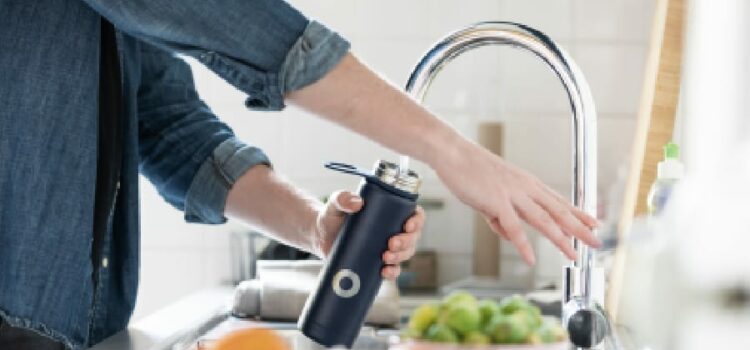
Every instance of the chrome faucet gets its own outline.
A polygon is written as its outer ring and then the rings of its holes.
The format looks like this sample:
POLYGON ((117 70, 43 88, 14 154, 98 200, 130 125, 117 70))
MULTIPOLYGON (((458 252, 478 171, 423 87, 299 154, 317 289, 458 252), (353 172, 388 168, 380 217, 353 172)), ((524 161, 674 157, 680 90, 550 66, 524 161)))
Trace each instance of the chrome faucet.
MULTIPOLYGON (((422 102, 431 83, 444 66, 466 51, 488 45, 507 45, 528 50, 544 61, 560 79, 567 93, 572 108, 573 132, 573 176, 572 193, 574 205, 592 216, 596 217, 597 159, 596 111, 589 87, 582 73, 566 52, 540 31, 524 25, 510 22, 482 22, 453 33, 442 39, 427 52, 415 67, 406 85, 406 91, 419 102, 422 102)), ((594 347, 601 342, 610 329, 602 308, 604 295, 603 272, 594 266, 594 251, 574 237, 572 242, 577 252, 577 259, 569 266, 564 266, 563 291, 563 321, 575 346, 587 348, 594 347)))

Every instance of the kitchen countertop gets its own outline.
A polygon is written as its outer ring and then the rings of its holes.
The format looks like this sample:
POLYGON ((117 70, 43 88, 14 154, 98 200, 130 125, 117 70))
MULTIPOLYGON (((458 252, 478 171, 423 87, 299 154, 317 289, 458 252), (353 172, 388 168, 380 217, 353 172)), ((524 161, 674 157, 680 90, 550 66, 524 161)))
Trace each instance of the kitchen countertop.
MULTIPOLYGON (((289 322, 263 322, 236 318, 229 315, 230 303, 234 288, 230 286, 208 289, 191 295, 175 302, 137 322, 132 323, 129 327, 89 349, 92 350, 152 350, 169 349, 200 350, 199 344, 205 345, 230 331, 243 328, 264 327, 276 330, 287 339, 295 350, 319 350, 324 348, 305 337, 296 328, 296 324, 289 322)), ((398 334, 396 330, 376 330, 370 327, 364 327, 360 337, 352 350, 384 350, 388 348, 388 337, 398 334)))
MULTIPOLYGON (((185 297, 132 324, 127 328, 89 349, 91 350, 203 350, 200 345, 207 345, 231 331, 244 328, 263 327, 273 329, 288 340, 294 350, 320 350, 324 348, 305 337, 296 328, 296 324, 292 322, 264 322, 233 317, 229 314, 234 287, 230 286, 223 286, 204 290, 185 297)), ((361 334, 352 350, 387 350, 390 341, 399 331, 391 329, 375 329, 371 327, 363 327, 361 334)), ((414 307, 425 302, 437 300, 438 296, 430 293, 419 295, 402 295, 400 302, 403 316, 407 315, 414 307)))
MULTIPOLYGON (((198 346, 187 348, 190 350, 204 350, 222 336, 236 330, 259 327, 269 328, 274 330, 281 336, 287 340, 293 350, 325 350, 325 348, 311 340, 298 331, 295 322, 263 322, 229 317, 214 328, 202 336, 198 342, 198 346)), ((389 343, 389 337, 394 336, 398 333, 398 330, 377 330, 371 327, 363 327, 359 337, 352 348, 352 350, 387 350, 389 343)))
POLYGON ((168 345, 201 331, 207 331, 206 326, 211 328, 225 319, 229 308, 229 301, 235 288, 229 286, 207 289, 188 296, 175 302, 137 322, 132 323, 127 329, 117 333, 91 348, 89 350, 127 350, 166 349, 168 345))

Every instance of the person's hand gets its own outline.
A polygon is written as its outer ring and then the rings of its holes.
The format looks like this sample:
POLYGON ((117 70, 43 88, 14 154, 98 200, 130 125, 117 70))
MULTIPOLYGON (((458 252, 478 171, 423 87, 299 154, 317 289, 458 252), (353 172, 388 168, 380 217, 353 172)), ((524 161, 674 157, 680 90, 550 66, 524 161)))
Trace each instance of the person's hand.
POLYGON ((438 162, 432 166, 444 184, 463 202, 472 207, 484 216, 491 229, 513 244, 527 263, 533 265, 535 261, 534 252, 523 229, 521 219, 537 229, 551 241, 571 260, 576 260, 576 253, 571 244, 571 237, 576 237, 589 246, 599 247, 602 243, 592 234, 592 229, 598 226, 597 220, 574 206, 531 174, 506 162, 502 158, 475 144, 467 142, 453 148, 438 162))
MULTIPOLYGON (((358 212, 365 204, 362 198, 350 192, 342 191, 332 194, 318 216, 315 229, 316 240, 314 248, 319 256, 325 257, 329 254, 333 244, 347 215, 358 212)), ((382 257, 386 266, 382 269, 381 273, 384 278, 394 280, 401 273, 400 263, 409 259, 414 255, 418 238, 420 237, 425 218, 424 211, 421 207, 417 206, 415 214, 406 221, 403 228, 403 232, 399 233, 391 238, 388 243, 388 250, 384 252, 382 257)))

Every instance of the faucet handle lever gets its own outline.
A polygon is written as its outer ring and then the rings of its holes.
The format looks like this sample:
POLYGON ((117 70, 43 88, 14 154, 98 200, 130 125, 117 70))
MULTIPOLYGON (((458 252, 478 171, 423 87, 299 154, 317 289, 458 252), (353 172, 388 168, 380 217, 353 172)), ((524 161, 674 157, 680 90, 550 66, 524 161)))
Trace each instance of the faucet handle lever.
POLYGON ((591 348, 601 343, 607 336, 610 332, 607 318, 599 310, 587 308, 583 308, 573 313, 569 318, 567 324, 567 330, 569 334, 571 342, 575 345, 582 348, 591 348))

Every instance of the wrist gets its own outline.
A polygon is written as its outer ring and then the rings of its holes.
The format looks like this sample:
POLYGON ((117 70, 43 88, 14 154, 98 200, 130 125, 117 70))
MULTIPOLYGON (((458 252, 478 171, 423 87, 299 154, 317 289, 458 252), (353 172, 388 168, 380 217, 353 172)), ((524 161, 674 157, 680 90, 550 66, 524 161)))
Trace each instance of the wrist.
POLYGON ((325 233, 321 223, 321 218, 325 210, 325 204, 320 201, 316 198, 310 198, 309 210, 305 215, 306 219, 306 225, 303 234, 307 242, 308 251, 319 257, 323 257, 322 252, 322 246, 324 242, 325 233))
POLYGON ((428 140, 426 144, 426 153, 421 160, 423 161, 439 174, 446 169, 453 167, 461 161, 476 145, 472 142, 461 135, 452 127, 440 121, 443 127, 429 134, 428 140))

